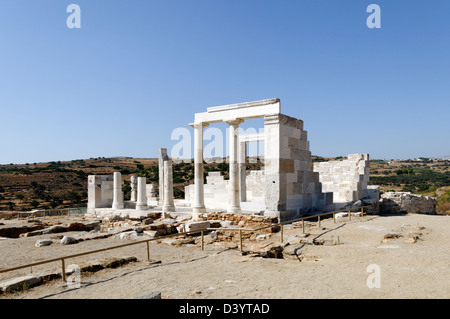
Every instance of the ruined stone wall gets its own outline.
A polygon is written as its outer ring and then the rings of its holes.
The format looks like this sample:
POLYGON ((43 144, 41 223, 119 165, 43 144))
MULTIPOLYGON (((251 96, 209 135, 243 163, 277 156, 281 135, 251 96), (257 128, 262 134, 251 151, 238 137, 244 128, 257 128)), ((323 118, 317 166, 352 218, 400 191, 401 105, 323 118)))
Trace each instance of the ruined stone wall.
POLYGON ((333 192, 333 201, 336 203, 346 203, 355 201, 361 199, 363 195, 363 192, 367 187, 369 180, 369 154, 350 154, 346 160, 315 163, 313 171, 319 173, 319 179, 322 184, 322 190, 325 192, 333 192))
POLYGON ((255 170, 251 171, 247 171, 246 182, 246 198, 248 202, 264 202, 264 188, 263 186, 265 181, 264 170, 255 170))
POLYGON ((436 213, 436 209, 437 199, 433 197, 428 196, 418 195, 412 194, 408 192, 388 192, 381 195, 380 206, 380 213, 411 213, 432 214, 436 213))
POLYGON ((96 208, 100 208, 111 207, 113 200, 113 175, 88 175, 88 213, 94 213, 96 208))
POLYGON ((303 121, 284 115, 280 114, 278 115, 265 117, 265 159, 266 181, 267 185, 265 202, 267 209, 266 214, 278 214, 282 220, 300 215, 306 214, 317 211, 333 210, 332 194, 327 194, 323 192, 319 178, 319 174, 313 171, 313 164, 307 136, 307 131, 303 130, 303 121))

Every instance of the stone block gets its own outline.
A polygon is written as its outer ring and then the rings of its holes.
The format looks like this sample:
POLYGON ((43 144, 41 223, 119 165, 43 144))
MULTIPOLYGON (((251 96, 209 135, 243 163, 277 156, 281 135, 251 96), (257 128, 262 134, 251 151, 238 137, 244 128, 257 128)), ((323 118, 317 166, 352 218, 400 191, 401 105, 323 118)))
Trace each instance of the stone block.
POLYGON ((64 245, 67 245, 74 244, 78 243, 78 240, 72 237, 66 236, 65 236, 61 239, 60 243, 64 245))
POLYGON ((52 240, 44 239, 39 239, 41 240, 37 240, 35 244, 36 247, 48 246, 52 244, 53 242, 52 240))
POLYGON ((187 222, 184 224, 184 228, 186 232, 194 231, 198 231, 203 229, 210 228, 210 222, 206 221, 198 221, 196 222, 187 222))

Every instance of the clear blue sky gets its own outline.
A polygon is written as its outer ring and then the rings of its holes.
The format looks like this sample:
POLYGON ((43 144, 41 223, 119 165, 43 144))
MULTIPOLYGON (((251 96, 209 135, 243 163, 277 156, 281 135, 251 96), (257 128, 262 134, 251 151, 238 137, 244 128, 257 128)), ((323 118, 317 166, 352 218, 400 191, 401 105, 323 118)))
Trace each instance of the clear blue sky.
POLYGON ((194 113, 206 111, 206 107, 271 98, 281 98, 282 113, 304 120, 313 155, 338 156, 353 153, 368 153, 374 158, 438 157, 450 154, 450 0, 417 1, 387 0, 306 1, 226 0, 163 0, 155 1, 133 0, 53 0, 1 0, 0 5, 0 163, 27 163, 112 156, 156 157, 159 147, 171 148, 177 141, 171 141, 172 131, 193 121, 194 113), (366 6, 376 2, 381 8, 381 29, 368 29, 366 6), (81 29, 68 29, 66 7, 73 2, 81 7, 81 29))

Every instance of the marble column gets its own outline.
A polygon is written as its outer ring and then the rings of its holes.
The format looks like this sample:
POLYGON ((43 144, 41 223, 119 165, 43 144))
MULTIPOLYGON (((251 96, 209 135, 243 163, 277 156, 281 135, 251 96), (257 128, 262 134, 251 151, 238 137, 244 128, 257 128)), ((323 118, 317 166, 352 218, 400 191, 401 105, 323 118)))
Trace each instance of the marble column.
POLYGON ((136 210, 144 210, 148 208, 147 205, 146 186, 146 178, 144 177, 138 177, 137 180, 137 195, 136 210))
POLYGON ((137 198, 136 196, 137 192, 137 177, 135 176, 131 176, 130 187, 131 185, 131 196, 130 200, 133 202, 136 202, 137 198))
POLYGON ((239 187, 240 181, 239 181, 238 158, 239 130, 239 124, 244 121, 241 119, 234 119, 225 122, 229 125, 229 205, 227 211, 230 213, 238 213, 241 211, 240 206, 240 194, 239 187))
POLYGON ((174 200, 173 189, 173 179, 172 166, 172 162, 171 160, 167 160, 165 161, 164 162, 164 201, 162 209, 163 213, 163 214, 176 211, 175 210, 174 200))
POLYGON ((167 149, 165 148, 160 148, 159 151, 159 156, 158 160, 159 168, 159 190, 158 203, 161 207, 163 205, 164 195, 164 161, 168 160, 169 158, 167 154, 167 149))
POLYGON ((124 207, 123 195, 122 186, 122 182, 121 173, 119 172, 114 172, 113 191, 113 201, 112 208, 115 209, 123 209, 124 207))
POLYGON ((206 212, 204 201, 204 187, 203 164, 203 129, 209 125, 208 123, 194 123, 190 124, 194 129, 194 198, 192 204, 193 211, 192 216, 195 221, 199 215, 206 212))
POLYGON ((239 160, 238 164, 239 178, 240 202, 246 202, 246 160, 247 146, 247 142, 240 142, 239 145, 239 160))

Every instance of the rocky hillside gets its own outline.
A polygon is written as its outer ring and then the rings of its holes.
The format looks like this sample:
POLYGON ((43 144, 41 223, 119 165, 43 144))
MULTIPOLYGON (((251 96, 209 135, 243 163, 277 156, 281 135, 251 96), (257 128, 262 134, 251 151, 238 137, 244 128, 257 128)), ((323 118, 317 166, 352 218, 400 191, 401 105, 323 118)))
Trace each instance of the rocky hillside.
MULTIPOLYGON (((65 207, 86 206, 87 202, 87 176, 91 174, 111 174, 115 171, 120 171, 125 182, 124 189, 125 199, 129 199, 130 193, 129 181, 132 175, 145 176, 148 183, 154 183, 158 189, 158 159, 130 158, 125 157, 117 158, 105 158, 101 157, 81 160, 76 160, 61 162, 16 164, 0 165, 0 211, 27 211, 35 209, 61 208, 65 207)), ((408 191, 435 196, 438 188, 450 185, 450 161, 433 159, 397 161, 371 160, 371 175, 370 184, 381 185, 381 191, 408 191)), ((184 186, 193 183, 194 171, 193 161, 189 163, 174 163, 173 168, 175 198, 184 198, 184 186)), ((220 163, 205 163, 205 175, 210 171, 220 171, 228 180, 228 164, 224 162, 220 163)), ((260 169, 264 166, 259 159, 256 163, 247 164, 249 170, 260 169)), ((344 157, 328 158, 313 156, 314 162, 344 159, 344 157)), ((447 200, 441 200, 440 205, 446 204, 447 200)))

